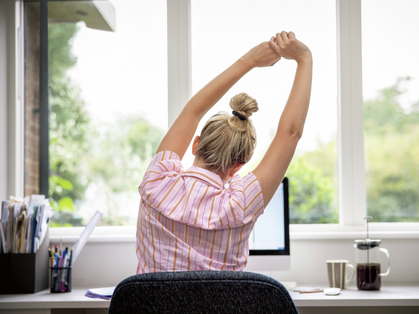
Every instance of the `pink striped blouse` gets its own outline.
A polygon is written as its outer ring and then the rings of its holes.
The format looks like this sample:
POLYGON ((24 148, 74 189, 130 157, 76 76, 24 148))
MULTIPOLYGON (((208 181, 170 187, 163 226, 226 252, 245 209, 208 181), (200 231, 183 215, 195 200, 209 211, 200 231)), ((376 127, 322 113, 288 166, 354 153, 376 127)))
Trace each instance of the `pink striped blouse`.
POLYGON ((248 239, 256 220, 264 211, 263 195, 260 185, 254 174, 250 173, 242 179, 239 175, 234 176, 227 189, 217 174, 199 167, 192 167, 184 171, 180 159, 174 152, 166 151, 157 154, 152 161, 139 188, 141 199, 137 224, 136 247, 136 252, 138 259, 137 273, 200 270, 231 270, 240 271, 245 268, 249 252, 248 239))

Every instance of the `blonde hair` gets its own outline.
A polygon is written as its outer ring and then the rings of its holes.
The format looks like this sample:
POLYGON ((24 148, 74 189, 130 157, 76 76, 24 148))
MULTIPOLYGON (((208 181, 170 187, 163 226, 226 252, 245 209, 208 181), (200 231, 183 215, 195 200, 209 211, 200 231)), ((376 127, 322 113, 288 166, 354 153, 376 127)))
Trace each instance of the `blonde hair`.
POLYGON ((215 172, 223 174, 231 167, 238 163, 247 163, 252 157, 256 144, 256 132, 251 120, 249 118, 254 112, 258 111, 258 106, 257 101, 245 93, 241 93, 230 99, 230 108, 239 115, 231 115, 225 112, 221 112, 211 117, 206 123, 201 132, 199 142, 194 154, 205 161, 205 166, 215 172))

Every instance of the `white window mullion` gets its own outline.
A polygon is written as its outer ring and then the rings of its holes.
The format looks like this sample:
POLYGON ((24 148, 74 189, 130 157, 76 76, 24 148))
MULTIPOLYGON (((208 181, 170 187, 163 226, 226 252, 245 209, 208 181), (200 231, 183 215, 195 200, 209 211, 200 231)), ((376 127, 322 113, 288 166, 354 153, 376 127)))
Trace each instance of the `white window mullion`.
POLYGON ((366 215, 366 194, 363 137, 363 123, 362 66, 361 10, 361 0, 337 0, 338 81, 338 93, 339 109, 338 113, 339 125, 339 132, 338 136, 339 144, 338 160, 340 224, 348 226, 364 224, 363 219, 366 215))
POLYGON ((191 15, 190 0, 167 0, 167 28, 168 44, 167 48, 168 52, 168 122, 169 128, 181 111, 183 107, 189 99, 191 95, 191 15))

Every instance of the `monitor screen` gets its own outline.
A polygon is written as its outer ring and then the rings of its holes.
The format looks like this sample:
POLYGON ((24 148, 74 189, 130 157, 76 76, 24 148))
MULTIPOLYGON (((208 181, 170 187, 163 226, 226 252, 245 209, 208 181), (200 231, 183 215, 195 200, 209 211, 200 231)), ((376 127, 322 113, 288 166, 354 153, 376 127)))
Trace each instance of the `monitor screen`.
POLYGON ((249 238, 249 243, 250 255, 290 255, 289 238, 289 215, 288 192, 288 179, 284 178, 270 202, 266 207, 263 214, 259 217, 249 238))

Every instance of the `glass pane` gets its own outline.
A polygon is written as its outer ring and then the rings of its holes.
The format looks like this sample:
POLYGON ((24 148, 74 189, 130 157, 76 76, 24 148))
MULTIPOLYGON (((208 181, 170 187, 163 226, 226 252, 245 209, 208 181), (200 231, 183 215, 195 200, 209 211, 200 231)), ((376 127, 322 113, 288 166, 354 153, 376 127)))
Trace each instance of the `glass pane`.
MULTIPOLYGON (((255 45, 268 40, 274 34, 283 30, 295 32, 296 36, 310 47, 314 61, 314 70, 311 106, 307 120, 303 137, 300 142, 295 157, 286 174, 290 181, 290 223, 338 223, 336 162, 337 158, 336 138, 337 134, 337 97, 336 34, 336 3, 332 0, 312 1, 308 0, 288 1, 264 1, 240 0, 226 2, 218 1, 192 1, 192 87, 194 93, 255 45)), ((272 68, 255 69, 247 75, 228 92, 203 120, 198 130, 199 133, 204 122, 219 111, 230 111, 229 99, 237 93, 246 92, 258 101, 260 110, 252 116, 257 132, 258 146, 252 159, 241 172, 242 176, 253 169, 262 158, 275 133, 280 115, 288 97, 292 85, 296 66, 295 62, 281 60, 272 68)))
POLYGON ((366 175, 368 215, 372 216, 374 222, 396 222, 419 221, 419 87, 419 44, 416 39, 419 31, 419 21, 417 17, 419 10, 419 2, 414 0, 362 0, 363 85, 364 101, 363 107, 366 160, 366 175))
POLYGON ((53 226, 74 226, 86 224, 96 210, 101 210, 104 214, 101 223, 108 225, 135 225, 139 198, 137 188, 150 161, 167 127, 167 93, 166 0, 119 0, 112 3, 116 17, 116 28, 112 32, 105 18, 112 20, 108 1, 97 1, 49 2, 49 60, 50 82, 50 197, 56 213, 53 219, 53 226))

